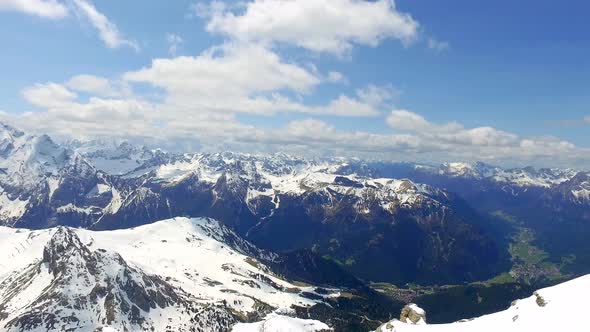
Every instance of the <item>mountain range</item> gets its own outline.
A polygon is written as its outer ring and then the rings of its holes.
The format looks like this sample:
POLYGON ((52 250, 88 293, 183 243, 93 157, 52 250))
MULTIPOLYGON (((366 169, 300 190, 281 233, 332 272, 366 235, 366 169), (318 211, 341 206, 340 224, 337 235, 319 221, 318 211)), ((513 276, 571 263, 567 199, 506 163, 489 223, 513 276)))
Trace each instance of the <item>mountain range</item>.
MULTIPOLYGON (((407 302, 408 296, 429 305, 432 296, 455 296, 444 286, 483 282, 505 296, 491 301, 486 313, 526 293, 529 287, 547 286, 590 272, 590 172, 570 169, 504 168, 481 163, 446 163, 437 165, 403 162, 368 161, 346 158, 301 158, 283 154, 257 155, 231 152, 211 153, 173 153, 122 142, 99 140, 58 142, 46 135, 29 134, 5 124, 0 124, 0 215, 6 255, 0 275, 0 321, 10 330, 86 327, 90 330, 101 328, 193 331, 197 325, 211 331, 252 324, 290 324, 326 328, 324 324, 343 330, 375 328, 407 302), (412 292, 395 287, 417 287, 412 292)), ((440 321, 451 321, 458 314, 450 313, 440 321)), ((469 285, 464 296, 472 302, 469 285)))
POLYGON ((554 169, 504 169, 483 164, 451 163, 435 166, 405 163, 383 163, 341 159, 309 160, 280 154, 263 156, 234 153, 197 154, 177 154, 119 143, 99 141, 55 143, 48 135, 30 135, 7 125, 2 125, 0 163, 0 225, 40 229, 61 225, 98 230, 127 228, 178 216, 209 217, 217 219, 261 248, 282 252, 307 249, 333 259, 360 278, 402 284, 415 281, 421 284, 472 281, 491 277, 507 265, 503 239, 509 231, 497 230, 500 226, 489 218, 490 213, 500 211, 514 216, 528 227, 534 228, 538 242, 560 257, 573 253, 582 264, 590 258, 584 251, 590 248, 584 239, 589 235, 590 176, 588 172, 554 169), (553 237, 570 238, 573 233, 576 251, 567 253, 553 237), (374 261, 388 261, 385 265, 375 267, 374 261))

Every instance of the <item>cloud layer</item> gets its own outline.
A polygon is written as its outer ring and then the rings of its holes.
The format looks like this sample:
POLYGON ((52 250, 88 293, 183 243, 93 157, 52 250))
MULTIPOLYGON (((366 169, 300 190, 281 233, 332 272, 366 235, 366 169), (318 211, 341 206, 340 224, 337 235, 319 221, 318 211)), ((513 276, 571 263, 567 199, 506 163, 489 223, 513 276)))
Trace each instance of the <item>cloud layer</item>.
POLYGON ((207 27, 208 31, 227 35, 238 40, 248 42, 281 43, 292 44, 312 51, 342 54, 349 51, 356 45, 376 46, 385 38, 395 38, 407 44, 417 39, 419 24, 408 14, 399 12, 396 8, 394 2, 389 0, 368 1, 358 0, 301 0, 297 1, 275 0, 256 0, 247 4, 245 10, 234 11, 216 1, 207 13, 211 16, 207 27))
MULTIPOLYGON (((341 155, 396 160, 439 161, 455 160, 557 164, 573 165, 590 162, 590 151, 555 137, 524 137, 490 126, 469 128, 459 121, 436 123, 413 111, 400 109, 396 105, 399 93, 392 85, 354 84, 343 73, 316 68, 317 55, 305 51, 306 58, 291 59, 286 56, 281 45, 340 56, 359 46, 375 46, 388 37, 406 44, 419 39, 419 23, 408 14, 399 12, 392 1, 329 0, 321 1, 255 0, 242 5, 230 5, 216 1, 198 8, 208 31, 224 36, 223 42, 192 56, 176 56, 178 46, 185 41, 177 35, 167 35, 169 57, 156 58, 141 68, 131 68, 112 77, 103 77, 82 73, 61 82, 43 82, 22 88, 21 95, 35 110, 24 113, 0 113, 0 119, 32 131, 79 138, 110 137, 127 138, 199 149, 233 149, 257 152, 278 151, 319 155, 341 155), (377 124, 378 130, 341 130, 337 124, 346 117, 377 124), (316 99, 316 92, 326 86, 351 89, 336 92, 329 98, 316 99), (271 118, 269 127, 250 125, 245 116, 271 118)), ((114 24, 87 0, 72 0, 73 11, 92 24, 105 44, 110 48, 127 47, 138 49, 136 42, 124 38, 114 24)), ((34 3, 41 0, 0 1, 0 9, 18 10, 15 4, 34 3)), ((448 50, 448 43, 429 38, 429 47, 438 51, 448 50)), ((29 9, 29 14, 42 16, 29 9)))
POLYGON ((44 18, 53 19, 60 19, 66 17, 68 14, 68 10, 66 6, 55 0, 0 0, 0 11, 15 11, 44 18))

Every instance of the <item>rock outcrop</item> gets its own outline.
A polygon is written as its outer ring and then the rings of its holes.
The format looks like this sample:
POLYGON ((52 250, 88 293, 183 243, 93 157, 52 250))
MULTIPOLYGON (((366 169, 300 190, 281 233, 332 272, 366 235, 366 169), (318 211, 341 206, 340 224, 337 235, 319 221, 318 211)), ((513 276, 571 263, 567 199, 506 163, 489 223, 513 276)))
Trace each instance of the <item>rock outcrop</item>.
POLYGON ((426 314, 424 310, 415 304, 412 303, 405 306, 402 310, 400 316, 400 321, 404 323, 419 325, 426 324, 426 314))

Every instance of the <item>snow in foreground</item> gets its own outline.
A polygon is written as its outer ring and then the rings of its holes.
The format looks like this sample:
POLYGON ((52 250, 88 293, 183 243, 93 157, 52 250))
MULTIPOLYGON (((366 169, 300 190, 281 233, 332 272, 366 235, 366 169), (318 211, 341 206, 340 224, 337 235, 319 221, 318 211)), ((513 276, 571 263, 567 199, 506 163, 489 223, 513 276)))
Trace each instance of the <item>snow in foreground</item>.
POLYGON ((330 328, 325 324, 316 320, 309 320, 294 318, 273 313, 265 318, 265 320, 254 323, 239 323, 233 327, 232 332, 311 332, 329 330, 330 328))
POLYGON ((467 332, 533 331, 537 332, 548 331, 579 332, 590 331, 590 326, 588 322, 588 302, 590 298, 590 274, 567 282, 537 291, 534 295, 528 298, 515 301, 511 307, 504 311, 479 317, 474 319, 450 324, 416 325, 408 324, 395 320, 385 324, 379 328, 377 332, 467 332))

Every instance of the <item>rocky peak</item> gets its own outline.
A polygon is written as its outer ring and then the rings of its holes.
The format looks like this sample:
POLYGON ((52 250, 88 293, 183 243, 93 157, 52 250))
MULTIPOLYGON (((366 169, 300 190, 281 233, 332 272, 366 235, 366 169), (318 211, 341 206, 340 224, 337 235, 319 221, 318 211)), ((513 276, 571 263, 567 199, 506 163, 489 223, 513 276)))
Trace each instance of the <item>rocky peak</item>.
POLYGON ((86 265, 90 261, 96 261, 88 248, 81 242, 79 238, 71 229, 64 227, 59 227, 55 232, 44 248, 42 262, 48 264, 49 272, 56 276, 64 272, 73 268, 79 267, 80 264, 86 265))
POLYGON ((93 332, 108 327, 118 331, 159 331, 172 324, 172 316, 167 319, 161 318, 162 314, 173 315, 175 327, 170 326, 169 330, 182 331, 211 331, 224 330, 235 322, 235 318, 224 307, 206 306, 197 303, 195 298, 181 289, 173 286, 159 276, 146 273, 138 267, 128 264, 118 253, 100 249, 92 250, 82 242, 74 230, 62 227, 55 230, 44 248, 42 261, 16 273, 1 284, 15 294, 3 299, 0 291, 0 304, 13 308, 20 308, 7 320, 6 331, 44 330, 49 331, 70 331, 89 326, 93 332), (44 290, 41 294, 31 297, 15 296, 26 292, 29 285, 33 290, 44 290), (191 324, 198 326, 211 326, 211 328, 191 329, 191 324), (207 318, 215 318, 216 320, 208 323, 207 318))
POLYGON ((26 134, 22 131, 2 122, 0 122, 0 137, 10 137, 17 138, 22 136, 26 134))

